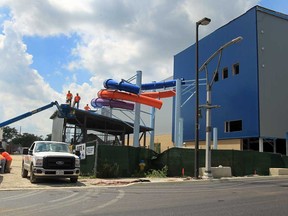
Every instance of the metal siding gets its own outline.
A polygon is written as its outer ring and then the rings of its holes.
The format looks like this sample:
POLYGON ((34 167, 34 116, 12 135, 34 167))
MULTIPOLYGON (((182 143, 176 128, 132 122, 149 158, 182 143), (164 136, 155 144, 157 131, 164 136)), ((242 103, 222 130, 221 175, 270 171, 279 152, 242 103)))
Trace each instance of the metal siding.
POLYGON ((263 12, 258 11, 257 18, 258 16, 258 26, 259 56, 259 91, 260 113, 260 137, 272 137, 285 139, 286 132, 288 131, 288 117, 287 113, 288 109, 287 96, 287 91, 288 71, 287 67, 288 45, 287 41, 288 35, 288 15, 286 19, 263 12))
POLYGON ((53 119, 52 130, 52 135, 51 140, 54 141, 60 141, 60 142, 64 140, 62 140, 63 134, 63 130, 64 118, 58 118, 57 116, 53 119))
MULTIPOLYGON (((256 9, 254 7, 246 13, 202 39, 199 43, 199 66, 221 46, 233 39, 239 36, 243 37, 242 41, 229 47, 224 50, 219 71, 219 81, 214 84, 212 88, 212 101, 213 105, 220 105, 221 108, 212 110, 212 127, 217 127, 219 139, 247 137, 259 136, 258 100, 257 63, 257 48, 256 25, 256 9), (224 121, 243 120, 243 131, 239 132, 224 133, 224 121), (235 63, 240 63, 240 74, 232 76, 232 65, 235 63), (228 67, 229 71, 229 75, 228 79, 222 80, 221 75, 223 67, 228 67)), ((193 45, 175 56, 174 59, 174 78, 194 79, 195 75, 195 46, 193 45)), ((181 115, 184 119, 184 130, 183 137, 184 141, 194 140, 195 104, 195 96, 181 110, 181 115)), ((205 110, 202 110, 202 117, 200 120, 200 139, 205 139, 205 110)), ((206 86, 200 86, 200 104, 206 103, 206 86)), ((210 80, 213 71, 216 69, 217 58, 210 63, 209 68, 210 80)), ((190 95, 183 95, 182 102, 190 95)), ((200 78, 204 78, 204 72, 202 72, 200 78)), ((200 26, 199 32, 204 27, 200 26)))

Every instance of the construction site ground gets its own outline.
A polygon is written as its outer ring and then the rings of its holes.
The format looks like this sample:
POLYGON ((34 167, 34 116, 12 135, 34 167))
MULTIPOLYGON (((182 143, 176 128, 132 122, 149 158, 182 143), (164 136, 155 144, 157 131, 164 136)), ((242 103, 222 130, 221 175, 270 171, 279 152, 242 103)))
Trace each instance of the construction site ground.
POLYGON ((29 189, 44 189, 62 187, 81 187, 104 186, 121 186, 139 182, 161 182, 182 181, 189 180, 189 178, 137 178, 105 179, 82 177, 80 176, 77 183, 70 183, 69 179, 40 179, 38 183, 32 184, 28 178, 21 178, 21 171, 22 155, 12 155, 13 159, 12 164, 12 168, 10 173, 0 174, 0 190, 6 190, 29 189))

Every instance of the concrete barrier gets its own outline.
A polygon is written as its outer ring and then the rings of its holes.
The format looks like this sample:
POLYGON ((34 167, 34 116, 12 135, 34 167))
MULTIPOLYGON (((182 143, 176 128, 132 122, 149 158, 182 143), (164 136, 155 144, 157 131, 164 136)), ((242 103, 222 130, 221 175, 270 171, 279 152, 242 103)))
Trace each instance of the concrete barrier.
MULTIPOLYGON (((220 166, 218 167, 211 167, 211 170, 213 178, 230 177, 232 177, 232 174, 231 167, 224 167, 220 166)), ((205 171, 205 167, 201 167, 199 170, 199 175, 202 176, 203 176, 205 171)))
POLYGON ((274 176, 284 175, 288 175, 288 168, 269 168, 269 175, 274 176))

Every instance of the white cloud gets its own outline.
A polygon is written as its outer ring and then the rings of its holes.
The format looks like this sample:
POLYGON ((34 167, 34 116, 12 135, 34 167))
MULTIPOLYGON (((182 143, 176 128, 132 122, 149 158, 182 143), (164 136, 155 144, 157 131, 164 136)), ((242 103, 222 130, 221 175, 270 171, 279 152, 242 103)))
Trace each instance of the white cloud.
POLYGON ((131 77, 136 70, 143 70, 143 82, 149 82, 153 80, 161 80, 173 74, 173 55, 190 45, 195 41, 194 36, 195 22, 200 19, 204 15, 212 18, 212 24, 207 28, 203 28, 202 35, 212 31, 244 12, 259 1, 215 1, 209 0, 198 2, 200 1, 188 1, 148 1, 136 4, 132 1, 118 1, 118 4, 113 6, 106 4, 99 5, 95 3, 99 8, 94 7, 94 12, 95 22, 91 23, 91 27, 87 30, 81 28, 82 36, 82 41, 74 51, 79 57, 76 62, 70 62, 73 66, 77 65, 85 68, 91 71, 92 75, 98 78, 102 77, 103 72, 108 78, 122 78, 127 78, 131 77), (99 16, 102 10, 105 19, 99 16))
POLYGON ((91 6, 92 0, 80 1, 62 0, 61 1, 57 0, 49 0, 50 4, 54 6, 53 7, 57 8, 61 11, 65 11, 67 13, 79 13, 79 11, 82 12, 89 13, 93 13, 91 6))
MULTIPOLYGON (((81 85, 79 85, 75 83, 71 83, 71 84, 64 86, 64 89, 70 90, 73 95, 73 97, 78 93, 81 98, 79 105, 79 108, 82 109, 83 109, 86 104, 89 104, 89 107, 92 99, 97 97, 97 94, 98 90, 94 87, 88 84, 89 83, 84 83, 81 85)), ((66 95, 67 92, 63 92, 63 95, 66 95)))
MULTIPOLYGON (((59 94, 52 89, 43 79, 36 70, 31 69, 30 66, 32 62, 32 56, 26 52, 26 46, 22 41, 21 37, 18 33, 14 31, 12 23, 6 22, 4 26, 4 30, 1 36, 0 57, 0 75, 1 77, 0 82, 1 112, 0 122, 35 109, 56 99, 60 99, 59 94)), ((44 134, 50 133, 51 127, 47 128, 47 125, 51 125, 51 121, 47 117, 47 113, 45 114, 39 113, 36 121, 27 120, 19 124, 25 124, 27 128, 29 127, 44 134)))
MULTIPOLYGON (((9 20, 4 23, 4 32, 0 36, 0 54, 1 96, 4 106, 0 106, 1 116, 0 121, 36 108, 40 105, 55 100, 64 101, 65 90, 69 89, 81 93, 83 104, 92 99, 102 87, 102 83, 105 79, 112 78, 117 80, 130 78, 139 70, 143 70, 143 82, 148 82, 162 80, 173 74, 173 56, 190 45, 194 43, 195 22, 205 16, 210 17, 212 21, 208 28, 201 28, 201 36, 209 33, 238 16, 259 2, 259 0, 205 0, 201 1, 195 0, 148 0, 144 1, 124 0, 109 0, 105 1, 99 0, 84 0, 80 1, 60 0, 35 1, 25 0, 17 1, 13 0, 1 0, 0 6, 8 7, 11 12, 9 20), (34 58, 27 53, 26 46, 22 40, 23 36, 57 37, 59 35, 71 35, 76 34, 79 39, 77 46, 71 48, 71 53, 76 58, 67 65, 71 72, 66 78, 66 83, 61 94, 52 89, 39 72, 30 67, 34 58), (78 79, 81 75, 79 71, 88 70, 91 75, 90 81, 91 85, 87 83, 77 84, 78 79)), ((42 132, 49 133, 51 123, 46 114, 37 114, 36 121, 27 121, 27 126, 36 125, 42 132)))

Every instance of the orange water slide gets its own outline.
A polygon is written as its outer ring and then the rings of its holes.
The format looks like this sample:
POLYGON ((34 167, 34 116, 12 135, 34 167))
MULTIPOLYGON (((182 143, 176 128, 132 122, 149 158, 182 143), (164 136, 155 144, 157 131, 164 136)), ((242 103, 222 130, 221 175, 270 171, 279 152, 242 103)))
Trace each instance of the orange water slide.
POLYGON ((115 90, 105 90, 103 89, 98 92, 98 97, 102 98, 111 99, 118 99, 130 101, 151 106, 156 108, 161 109, 163 103, 161 100, 155 99, 154 98, 141 95, 134 94, 132 93, 122 92, 115 90))
POLYGON ((145 92, 141 93, 141 95, 153 98, 165 98, 172 97, 176 95, 176 92, 173 90, 166 90, 168 91, 154 92, 145 92))

